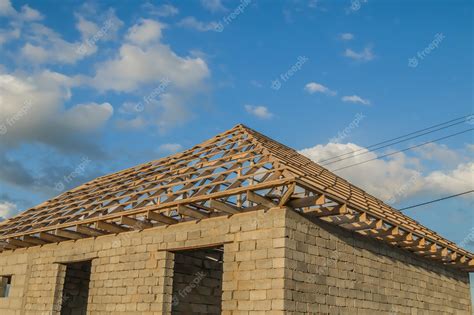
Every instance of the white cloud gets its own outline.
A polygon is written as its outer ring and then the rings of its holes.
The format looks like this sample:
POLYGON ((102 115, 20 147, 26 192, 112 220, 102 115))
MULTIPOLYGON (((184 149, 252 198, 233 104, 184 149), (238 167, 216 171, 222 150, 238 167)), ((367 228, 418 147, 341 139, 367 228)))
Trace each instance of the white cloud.
POLYGON ((352 96, 344 96, 340 99, 342 99, 342 101, 346 102, 359 103, 365 105, 370 105, 370 101, 359 96, 355 95, 350 95, 352 96))
POLYGON ((23 5, 25 6, 22 6, 20 16, 22 20, 29 21, 36 21, 41 20, 44 18, 42 14, 38 11, 32 8, 27 5, 23 5))
POLYGON ((305 91, 306 91, 311 94, 317 93, 321 93, 333 96, 337 94, 336 92, 331 90, 325 86, 321 84, 315 82, 311 82, 305 85, 305 91))
POLYGON ((364 62, 368 61, 373 60, 375 56, 372 51, 372 47, 365 47, 362 52, 357 52, 349 48, 345 50, 344 55, 345 56, 354 60, 359 61, 364 61, 364 62))
POLYGON ((127 34, 126 39, 132 43, 140 46, 144 46, 158 42, 161 38, 164 25, 157 21, 149 19, 143 19, 129 29, 127 34))
POLYGON ((99 105, 94 103, 88 104, 79 104, 68 109, 64 105, 71 97, 71 89, 77 83, 74 79, 59 73, 46 71, 27 76, 22 74, 0 74, 0 122, 4 129, 4 134, 0 135, 2 146, 16 146, 22 143, 32 143, 37 142, 51 145, 60 148, 71 148, 75 145, 80 147, 77 136, 84 132, 91 132, 103 125, 110 117, 113 111, 111 105, 106 103, 99 105), (73 144, 72 138, 77 140, 77 144, 73 144))
POLYGON ((227 10, 225 6, 222 4, 221 0, 201 0, 201 3, 204 8, 212 12, 216 12, 223 11, 227 10))
POLYGON ((340 35, 340 39, 345 41, 349 41, 353 39, 354 39, 354 35, 351 33, 343 33, 341 34, 340 35))
POLYGON ((80 41, 72 42, 65 41, 59 34, 41 24, 35 23, 31 27, 30 33, 27 38, 27 41, 21 49, 21 56, 29 62, 36 64, 53 64, 57 63, 62 64, 72 64, 85 57, 94 53, 98 49, 95 45, 91 47, 83 53, 79 52, 82 43, 80 41))
POLYGON ((217 31, 219 30, 221 26, 216 22, 209 22, 207 23, 200 21, 193 17, 187 17, 183 19, 178 23, 179 26, 187 28, 196 30, 202 32, 213 31, 217 31))
MULTIPOLYGON (((444 195, 453 194, 473 189, 474 185, 474 162, 461 163, 452 168, 433 171, 423 171, 423 155, 419 155, 415 151, 415 156, 409 157, 402 152, 387 159, 374 160, 370 162, 347 168, 335 172, 340 176, 377 197, 391 203, 397 203, 404 199, 422 192, 438 195, 444 195)), ((329 170, 337 169, 378 157, 376 153, 370 152, 360 155, 364 148, 355 144, 328 143, 301 150, 300 152, 316 162, 321 161, 347 153, 354 152, 343 156, 351 158, 335 163, 328 164, 336 159, 320 163, 329 170)), ((462 154, 449 150, 454 154, 458 155, 456 160, 463 160, 462 154)))
POLYGON ((11 17, 18 20, 25 21, 35 21, 40 20, 44 18, 40 12, 32 8, 27 5, 23 5, 20 12, 16 11, 12 4, 10 0, 0 0, 0 16, 6 16, 11 17))
POLYGON ((173 143, 169 143, 167 144, 163 144, 159 146, 158 150, 159 152, 170 153, 175 153, 182 150, 183 148, 181 144, 173 143))
POLYGON ((273 114, 269 111, 267 107, 263 106, 258 106, 248 105, 244 105, 245 109, 248 113, 261 119, 269 119, 273 117, 273 114))
MULTIPOLYGON (((58 33, 40 23, 28 23, 23 30, 25 42, 20 51, 21 57, 28 62, 35 64, 73 64, 86 57, 96 53, 100 41, 113 39, 116 33, 123 23, 121 20, 116 17, 114 10, 110 9, 105 13, 90 18, 80 13, 75 13, 76 20, 76 28, 81 35, 80 40, 70 42, 66 40, 58 33)), ((31 20, 36 20, 40 18, 39 13, 30 8, 23 7, 24 14, 31 20)))
POLYGON ((0 16, 8 16, 16 14, 16 10, 13 7, 10 0, 0 0, 0 16))
POLYGON ((0 201, 0 218, 7 219, 14 215, 17 211, 17 206, 13 203, 6 201, 0 201))
POLYGON ((166 79, 171 81, 170 85, 176 88, 191 89, 200 85, 209 75, 209 70, 205 61, 200 58, 182 57, 177 55, 168 45, 162 44, 159 40, 162 35, 162 25, 158 22, 147 20, 143 20, 129 29, 127 36, 127 41, 120 47, 118 55, 107 61, 100 63, 96 66, 97 72, 90 82, 92 86, 102 91, 111 90, 122 92, 130 92, 138 89, 144 85, 158 82, 162 80, 166 79))
POLYGON ((425 181, 425 189, 444 192, 454 194, 474 189, 474 161, 473 162, 460 164, 453 170, 449 170, 435 171, 426 176, 425 181))
POLYGON ((113 114, 114 111, 112 105, 108 103, 97 104, 92 102, 87 104, 79 104, 66 111, 63 118, 63 122, 76 130, 86 132, 100 128, 113 114))
POLYGON ((154 5, 150 3, 146 3, 142 6, 147 12, 147 13, 161 17, 165 17, 174 16, 178 14, 179 12, 178 8, 170 4, 164 4, 157 6, 154 5))

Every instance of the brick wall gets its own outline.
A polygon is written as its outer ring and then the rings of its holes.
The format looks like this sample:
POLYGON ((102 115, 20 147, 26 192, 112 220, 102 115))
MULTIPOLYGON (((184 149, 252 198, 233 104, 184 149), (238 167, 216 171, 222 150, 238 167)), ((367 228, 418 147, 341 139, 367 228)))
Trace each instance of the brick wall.
POLYGON ((444 314, 471 315, 468 273, 460 272, 433 262, 418 258, 407 252, 321 222, 312 222, 298 214, 290 211, 287 215, 288 238, 287 242, 288 254, 286 264, 286 294, 288 298, 285 303, 289 314, 387 314, 391 315, 406 314, 444 314))
POLYGON ((89 313, 96 315, 129 314, 170 314, 172 309, 174 252, 192 247, 208 247, 213 244, 224 244, 224 255, 222 289, 222 314, 331 314, 470 314, 469 290, 467 274, 454 271, 430 262, 420 260, 407 253, 322 224, 314 224, 291 211, 282 209, 273 209, 267 212, 259 211, 174 225, 74 241, 0 253, 0 275, 13 275, 10 298, 0 299, 0 315, 59 314, 63 297, 64 263, 92 260, 88 307, 89 313))
POLYGON ((221 217, 169 226, 98 237, 94 239, 85 239, 9 251, 0 254, 0 274, 13 274, 13 280, 10 298, 0 299, 0 315, 19 314, 59 314, 63 297, 64 263, 92 260, 88 307, 90 314, 99 315, 126 314, 170 314, 172 307, 174 251, 191 247, 207 247, 211 244, 224 244, 224 256, 222 288, 222 314, 247 314, 251 311, 270 312, 283 315, 283 273, 285 218, 284 211, 278 209, 265 212, 259 211, 240 214, 229 217, 221 217))

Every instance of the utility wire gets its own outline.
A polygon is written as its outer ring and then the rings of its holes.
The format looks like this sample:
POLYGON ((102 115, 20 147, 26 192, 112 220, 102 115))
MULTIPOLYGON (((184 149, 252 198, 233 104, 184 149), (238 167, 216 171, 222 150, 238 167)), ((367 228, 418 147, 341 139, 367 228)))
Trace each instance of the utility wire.
POLYGON ((441 126, 457 121, 462 120, 460 123, 466 121, 467 117, 472 117, 474 115, 470 114, 438 124, 429 127, 416 131, 391 139, 387 140, 374 144, 370 145, 365 148, 363 148, 344 153, 339 155, 318 161, 318 163, 322 163, 328 161, 354 153, 356 153, 362 151, 381 145, 407 137, 422 132, 441 126))
POLYGON ((456 197, 474 192, 474 190, 469 190, 471 191, 468 191, 452 195, 437 199, 422 203, 406 207, 397 210, 401 211, 417 207, 433 203, 456 197))
MULTIPOLYGON (((403 142, 423 136, 431 133, 451 127, 466 122, 464 121, 460 121, 447 126, 443 127, 433 130, 414 136, 391 143, 363 152, 350 156, 333 161, 327 163, 323 163, 322 166, 324 166, 332 164, 348 159, 358 156, 367 154, 374 151, 394 145, 403 142)), ((364 149, 358 149, 361 150, 366 150, 364 149)))
POLYGON ((332 170, 331 171, 333 172, 348 168, 359 165, 364 164, 368 162, 386 157, 410 150, 416 148, 429 144, 449 138, 468 132, 474 130, 474 128, 471 128, 466 130, 452 134, 439 138, 429 141, 416 145, 400 150, 386 154, 373 158, 368 160, 353 164, 343 167, 332 170))

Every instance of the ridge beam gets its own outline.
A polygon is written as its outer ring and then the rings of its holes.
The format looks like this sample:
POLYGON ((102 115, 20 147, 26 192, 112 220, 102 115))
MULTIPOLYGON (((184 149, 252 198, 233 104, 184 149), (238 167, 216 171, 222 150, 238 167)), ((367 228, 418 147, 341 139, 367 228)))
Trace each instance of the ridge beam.
POLYGON ((223 212, 229 214, 237 214, 242 212, 241 210, 236 207, 226 203, 213 199, 210 202, 210 207, 216 209, 221 212, 223 212))

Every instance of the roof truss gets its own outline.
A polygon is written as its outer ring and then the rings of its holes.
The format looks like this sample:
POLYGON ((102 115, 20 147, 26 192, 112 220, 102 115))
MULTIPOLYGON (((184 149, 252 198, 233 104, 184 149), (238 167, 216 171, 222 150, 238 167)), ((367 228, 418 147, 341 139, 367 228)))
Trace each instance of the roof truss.
POLYGON ((318 165, 295 151, 276 142, 242 125, 238 126, 186 151, 119 172, 98 178, 24 212, 15 217, 0 224, 0 251, 116 233, 220 216, 228 216, 243 212, 280 207, 288 207, 306 216, 318 219, 410 251, 417 255, 466 271, 474 271, 474 255, 439 236, 434 232, 318 165))

